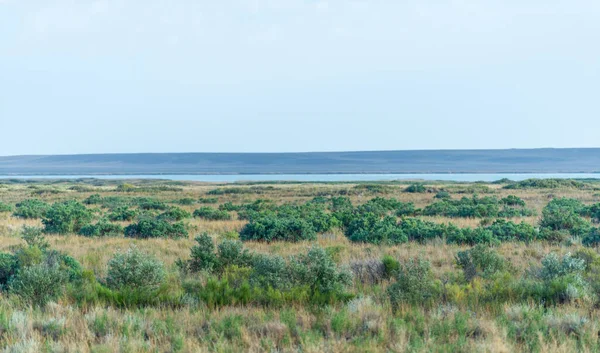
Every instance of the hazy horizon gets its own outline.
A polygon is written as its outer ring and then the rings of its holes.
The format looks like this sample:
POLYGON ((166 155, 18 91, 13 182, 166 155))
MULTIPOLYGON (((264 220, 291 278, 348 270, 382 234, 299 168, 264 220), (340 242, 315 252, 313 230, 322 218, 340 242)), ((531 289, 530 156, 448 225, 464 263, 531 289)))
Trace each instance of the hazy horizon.
POLYGON ((75 2, 63 0, 34 1, 0 0, 0 115, 3 134, 0 144, 1 156, 109 153, 237 152, 372 151, 462 149, 550 148, 590 148, 598 146, 600 74, 600 49, 595 43, 600 33, 600 3, 588 0, 542 2, 534 0, 476 3, 448 0, 425 3, 412 0, 400 3, 380 1, 302 1, 233 0, 214 3, 163 0, 137 1, 100 0, 75 2))

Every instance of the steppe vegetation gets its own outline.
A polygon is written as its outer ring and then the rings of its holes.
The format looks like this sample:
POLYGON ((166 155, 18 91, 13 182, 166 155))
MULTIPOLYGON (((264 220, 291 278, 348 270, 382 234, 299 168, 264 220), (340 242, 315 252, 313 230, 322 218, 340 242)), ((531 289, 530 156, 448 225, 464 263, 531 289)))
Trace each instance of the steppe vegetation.
POLYGON ((106 181, 91 180, 43 181, 0 180, 0 349, 6 352, 416 352, 524 352, 600 352, 600 253, 600 184, 593 181, 555 180, 500 181, 493 183, 283 183, 211 184, 162 181, 106 181))

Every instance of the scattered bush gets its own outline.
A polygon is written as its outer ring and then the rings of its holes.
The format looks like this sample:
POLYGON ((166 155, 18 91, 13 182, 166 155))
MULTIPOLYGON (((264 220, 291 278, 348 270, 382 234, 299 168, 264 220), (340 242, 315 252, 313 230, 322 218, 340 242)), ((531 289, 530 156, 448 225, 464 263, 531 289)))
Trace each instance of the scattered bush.
POLYGON ((172 222, 179 221, 190 218, 193 216, 187 211, 177 207, 172 207, 160 215, 159 216, 158 218, 164 220, 172 222))
POLYGON ((172 224, 164 220, 151 218, 142 218, 136 223, 131 224, 125 228, 125 236, 135 238, 176 238, 187 237, 188 234, 184 224, 179 222, 172 224))
POLYGON ((196 217, 208 220, 229 220, 233 217, 227 211, 215 209, 211 207, 202 207, 194 211, 193 216, 196 217))
POLYGON ((436 284, 431 269, 431 264, 427 261, 420 258, 418 259, 411 259, 401 265, 396 276, 396 281, 388 287, 388 292, 393 308, 396 310, 401 303, 410 303, 424 305, 431 304, 436 298, 439 291, 436 284))
POLYGON ((404 191, 408 193, 423 193, 427 192, 427 190, 423 183, 415 183, 410 185, 404 190, 404 191))
POLYGON ((27 199, 23 201, 16 204, 16 209, 12 216, 27 219, 38 219, 44 217, 50 206, 46 203, 38 199, 27 199))
POLYGON ((82 204, 76 201, 68 201, 64 202, 54 203, 48 210, 42 221, 44 225, 44 233, 51 233, 62 234, 73 233, 78 233, 82 227, 90 222, 92 218, 92 213, 82 204))
POLYGON ((462 268, 465 278, 469 282, 473 280, 476 276, 480 276, 486 278, 506 269, 506 262, 499 254, 490 247, 480 244, 470 249, 470 250, 458 252, 456 259, 457 264, 462 268))
POLYGON ((42 306, 51 300, 55 300, 63 293, 65 285, 68 279, 64 271, 61 271, 59 267, 55 265, 40 264, 20 268, 17 272, 11 279, 8 286, 10 292, 19 296, 23 300, 28 303, 42 306))
POLYGON ((141 251, 134 247, 129 249, 124 253, 117 253, 108 263, 108 270, 106 280, 107 285, 112 289, 121 290, 125 289, 130 290, 149 291, 156 290, 163 282, 166 275, 163 263, 158 260, 154 257, 141 251))
POLYGON ((271 242, 272 241, 289 241, 316 240, 316 233, 312 225, 303 219, 291 217, 262 216, 257 218, 251 219, 249 223, 245 225, 240 234, 240 239, 244 241, 254 240, 271 242))
POLYGON ((111 223, 103 219, 95 224, 90 224, 83 226, 79 232, 79 235, 90 237, 120 236, 122 236, 124 231, 123 227, 117 224, 111 223))
POLYGON ((585 183, 570 179, 536 179, 528 179, 518 182, 509 184, 503 187, 506 189, 517 189, 540 188, 572 188, 581 189, 586 188, 587 185, 585 183))
POLYGON ((6 212, 10 212, 14 209, 13 208, 11 205, 4 203, 0 201, 0 213, 6 212))
POLYGON ((122 221, 120 222, 130 221, 134 220, 137 217, 138 213, 136 210, 128 208, 127 206, 120 206, 115 209, 111 212, 107 216, 110 221, 122 221))

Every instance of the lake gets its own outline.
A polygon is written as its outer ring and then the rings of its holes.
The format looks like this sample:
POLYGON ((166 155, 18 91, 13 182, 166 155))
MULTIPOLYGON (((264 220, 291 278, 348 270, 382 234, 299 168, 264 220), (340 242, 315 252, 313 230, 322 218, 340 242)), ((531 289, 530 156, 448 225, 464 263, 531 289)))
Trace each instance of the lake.
POLYGON ((532 178, 591 179, 600 179, 600 174, 588 173, 573 173, 539 174, 532 173, 522 174, 497 173, 485 174, 468 174, 463 174, 284 174, 212 175, 91 175, 37 175, 33 176, 17 175, 8 175, 0 176, 0 179, 76 179, 85 178, 108 179, 164 179, 180 181, 219 182, 269 181, 327 182, 374 181, 413 180, 438 181, 451 181, 466 182, 483 181, 490 182, 505 178, 517 181, 532 178))

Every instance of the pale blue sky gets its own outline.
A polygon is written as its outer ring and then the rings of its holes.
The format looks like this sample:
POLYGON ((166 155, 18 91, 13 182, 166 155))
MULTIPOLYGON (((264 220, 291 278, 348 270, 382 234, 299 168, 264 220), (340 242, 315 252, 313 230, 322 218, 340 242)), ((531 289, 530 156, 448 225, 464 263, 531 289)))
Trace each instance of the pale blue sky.
POLYGON ((600 147, 600 0, 381 1, 340 0, 318 1, 282 0, 70 0, 0 0, 0 155, 124 152, 246 152, 477 148, 600 147))

